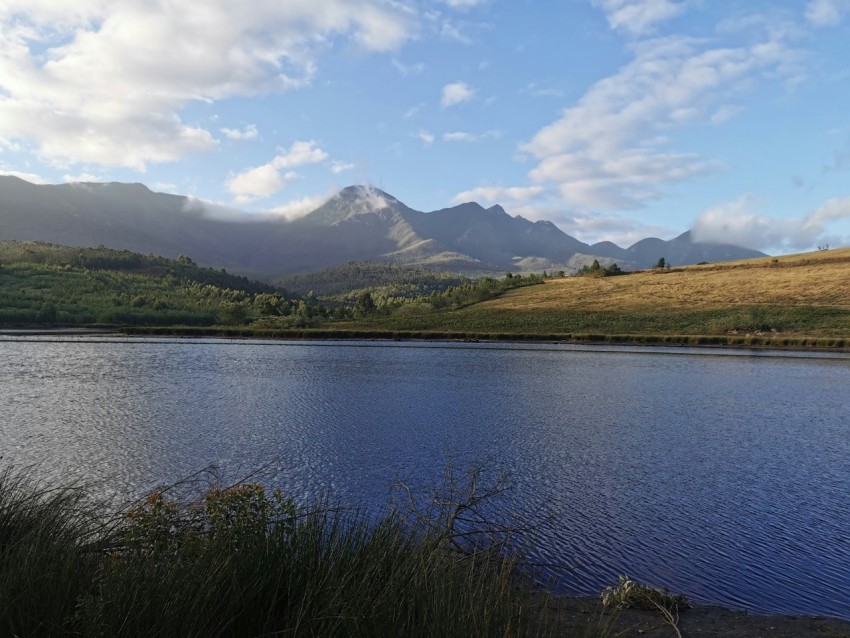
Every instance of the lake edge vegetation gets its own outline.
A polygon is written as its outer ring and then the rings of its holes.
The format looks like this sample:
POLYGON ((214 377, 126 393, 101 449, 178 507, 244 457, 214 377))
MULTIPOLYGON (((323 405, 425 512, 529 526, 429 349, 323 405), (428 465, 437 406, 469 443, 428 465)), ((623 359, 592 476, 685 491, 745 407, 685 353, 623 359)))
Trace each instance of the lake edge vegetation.
MULTIPOLYGON (((377 521, 352 511, 319 504, 306 509, 257 483, 241 482, 224 487, 209 487, 194 499, 186 499, 180 485, 157 490, 115 515, 105 515, 81 485, 50 487, 33 482, 24 473, 7 470, 0 472, 0 634, 14 636, 364 636, 387 635, 428 636, 561 636, 548 595, 533 586, 503 542, 511 528, 495 526, 469 515, 482 500, 498 492, 477 492, 474 483, 452 484, 448 493, 461 499, 442 501, 437 510, 419 507, 402 511, 395 508, 377 521), (476 531, 460 521, 484 523, 476 531)), ((574 636, 606 636, 606 624, 596 615, 574 636)))
POLYGON ((174 260, 103 248, 70 248, 41 243, 0 241, 0 328, 84 326, 106 327, 137 335, 211 336, 282 339, 436 339, 784 348, 843 349, 850 347, 850 248, 808 254, 674 268, 662 257, 654 270, 630 272, 594 261, 572 276, 564 274, 513 274, 475 279, 396 264, 353 263, 287 279, 300 289, 294 292, 196 265, 186 256, 174 260))

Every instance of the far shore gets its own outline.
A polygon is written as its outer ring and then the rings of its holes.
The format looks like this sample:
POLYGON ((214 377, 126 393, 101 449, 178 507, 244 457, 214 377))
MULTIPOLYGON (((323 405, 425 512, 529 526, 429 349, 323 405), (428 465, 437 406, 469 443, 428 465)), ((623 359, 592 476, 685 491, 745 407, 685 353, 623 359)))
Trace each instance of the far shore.
POLYGON ((77 336, 106 336, 256 339, 284 340, 347 341, 356 340, 373 341, 504 343, 544 343, 557 344, 703 348, 710 349, 771 350, 817 352, 850 352, 850 337, 787 336, 766 334, 680 335, 644 335, 577 333, 494 333, 427 330, 375 330, 323 328, 267 329, 247 326, 114 326, 70 327, 40 327, 0 328, 0 337, 77 336))
POLYGON ((309 328, 299 329, 257 329, 249 327, 199 327, 173 326, 169 327, 122 327, 117 331, 121 334, 131 336, 159 336, 204 337, 313 340, 435 341, 509 343, 546 343, 591 345, 660 346, 765 350, 765 349, 834 352, 850 352, 850 338, 782 336, 746 334, 740 335, 619 335, 591 334, 489 333, 434 331, 405 331, 309 328))
POLYGON ((97 327, 62 327, 58 328, 0 328, 0 336, 27 336, 50 335, 66 335, 70 336, 85 335, 95 335, 118 334, 120 330, 118 327, 103 328, 97 327))

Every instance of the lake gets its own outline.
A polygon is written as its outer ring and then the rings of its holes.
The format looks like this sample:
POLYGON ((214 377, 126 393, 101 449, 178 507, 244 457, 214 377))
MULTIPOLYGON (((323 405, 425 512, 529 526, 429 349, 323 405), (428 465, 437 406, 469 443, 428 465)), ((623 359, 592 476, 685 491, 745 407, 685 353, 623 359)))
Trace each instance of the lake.
POLYGON ((492 476, 510 472, 512 489, 493 505, 498 511, 531 515, 536 524, 526 537, 530 561, 545 564, 540 574, 558 593, 595 594, 622 574, 684 594, 694 600, 764 613, 815 614, 850 618, 850 357, 845 355, 680 349, 447 343, 296 342, 68 337, 0 337, 0 465, 30 466, 46 481, 86 479, 103 495, 122 499, 214 464, 227 476, 239 477, 262 466, 262 478, 305 503, 323 496, 378 513, 398 478, 421 490, 438 481, 449 456, 459 468, 480 462, 492 476))

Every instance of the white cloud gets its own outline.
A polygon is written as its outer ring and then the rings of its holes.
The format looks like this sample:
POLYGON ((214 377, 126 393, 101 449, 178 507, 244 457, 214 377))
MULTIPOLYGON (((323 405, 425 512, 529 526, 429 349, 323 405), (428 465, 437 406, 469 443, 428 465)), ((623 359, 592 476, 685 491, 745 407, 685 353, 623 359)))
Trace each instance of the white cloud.
POLYGON ((0 3, 0 144, 21 141, 30 142, 41 157, 59 166, 80 163, 128 167, 143 171, 148 163, 175 161, 191 153, 205 153, 218 145, 210 131, 181 117, 183 107, 196 100, 212 102, 228 98, 283 91, 310 84, 321 54, 336 39, 347 39, 372 52, 394 50, 414 34, 417 17, 402 4, 374 0, 289 0, 285 2, 253 2, 248 10, 235 10, 229 0, 206 0, 202 3, 161 0, 78 0, 74 2, 6 0, 0 3))
POLYGON ((475 96, 475 89, 471 88, 466 82, 458 81, 444 86, 442 90, 441 102, 441 106, 445 108, 471 101, 475 96))
POLYGON ((742 107, 734 105, 721 105, 711 116, 711 122, 715 124, 722 124, 736 117, 743 109, 742 107))
POLYGON ((221 128, 220 130, 228 139, 236 141, 245 141, 258 139, 259 133, 256 125, 251 124, 242 129, 221 128))
POLYGON ((442 139, 448 142, 475 142, 487 139, 497 139, 501 136, 501 132, 496 130, 491 130, 479 135, 461 131, 449 132, 443 134, 442 139))
POLYGON ((473 142, 478 140, 477 136, 467 132, 455 131, 457 132, 448 132, 443 134, 442 138, 444 141, 455 142, 473 142))
POLYGON ((425 104, 420 103, 410 108, 401 116, 405 119, 410 119, 417 115, 425 104))
POLYGON ((490 0, 442 0, 444 3, 454 9, 467 10, 484 4, 490 0))
POLYGON ((647 224, 617 215, 565 208, 563 202, 558 200, 550 191, 540 186, 503 187, 499 186, 482 186, 458 193, 452 199, 452 203, 459 204, 474 201, 484 205, 501 204, 510 215, 519 215, 531 221, 545 221, 552 222, 564 232, 586 243, 594 243, 600 241, 611 241, 620 246, 627 247, 642 239, 652 236, 666 238, 673 237, 674 231, 669 228, 647 224))
POLYGON ((807 6, 805 15, 808 22, 815 27, 834 27, 839 25, 846 14, 850 13, 850 0, 810 0, 807 6))
MULTIPOLYGON (((728 97, 760 74, 781 75, 785 65, 790 66, 796 55, 781 40, 771 39, 746 47, 703 49, 704 43, 684 38, 663 38, 637 45, 635 59, 613 76, 600 80, 572 107, 565 110, 561 118, 541 130, 520 149, 540 162, 529 174, 534 183, 557 185, 564 200, 571 204, 598 209, 636 208, 660 196, 660 187, 722 168, 718 163, 692 154, 669 149, 666 135, 671 129, 690 123, 706 121, 717 115, 716 103, 728 103, 728 97)), ((732 113, 721 113, 721 119, 732 113)))
POLYGON ((65 174, 62 179, 66 183, 97 183, 106 181, 106 178, 90 173, 80 173, 82 174, 75 175, 65 174))
POLYGON ((463 203, 473 201, 489 203, 522 202, 538 197, 544 192, 544 188, 539 186, 523 187, 509 187, 485 186, 483 187, 477 187, 457 194, 452 200, 453 203, 463 203))
POLYGON ((279 154, 269 162, 263 165, 246 170, 228 179, 225 184, 228 191, 235 196, 234 201, 240 205, 248 204, 258 199, 268 197, 278 192, 298 177, 294 170, 283 173, 282 170, 323 161, 328 158, 328 154, 316 146, 316 142, 312 141, 296 141, 285 151, 279 154))
POLYGON ((0 169, 0 175, 7 176, 13 176, 33 184, 47 184, 51 182, 36 174, 18 171, 0 169))
POLYGON ((394 68, 403 76, 417 75, 421 73, 425 70, 425 63, 418 63, 407 65, 396 59, 393 59, 391 63, 394 68))
POLYGON ((470 37, 463 33, 460 26, 447 21, 442 24, 439 32, 440 36, 446 39, 455 41, 465 45, 470 45, 474 42, 470 37))
POLYGON ((348 163, 334 160, 331 164, 331 169, 332 173, 337 174, 354 169, 356 164, 352 163, 348 163))
POLYGON ((288 184, 295 180, 297 175, 293 170, 283 174, 270 163, 249 169, 227 180, 226 185, 229 192, 233 194, 235 203, 242 205, 248 204, 258 199, 268 197, 280 191, 288 184))
POLYGON ((843 198, 833 198, 811 213, 806 217, 805 222, 809 227, 817 227, 826 224, 827 222, 850 218, 850 196, 843 198))
POLYGON ((165 182, 158 181, 153 184, 152 188, 155 192, 159 192, 171 194, 178 194, 179 190, 176 184, 165 182))
POLYGON ((435 138, 434 134, 429 131, 425 129, 420 129, 416 136, 422 141, 425 146, 429 146, 434 143, 435 138))
POLYGON ((205 200, 189 195, 185 199, 182 207, 183 211, 191 214, 198 215, 211 219, 234 221, 245 221, 249 214, 244 211, 233 208, 223 203, 205 200))
POLYGON ((553 88, 538 87, 535 82, 529 82, 524 88, 520 90, 520 93, 527 93, 535 97, 563 97, 563 91, 553 88))
POLYGON ((554 214, 548 218, 566 233, 580 240, 590 244, 605 241, 609 241, 623 248, 627 248, 639 241, 651 237, 669 239, 677 235, 677 232, 667 227, 646 224, 636 220, 622 217, 618 215, 602 215, 576 211, 566 214, 553 210, 554 214))
POLYGON ((693 240, 714 243, 729 243, 758 249, 795 250, 811 249, 828 239, 829 223, 844 219, 850 219, 850 197, 833 199, 801 218, 775 218, 758 213, 756 202, 751 196, 744 196, 736 200, 718 205, 705 210, 697 217, 693 229, 693 240))
POLYGON ((671 0, 593 0, 594 5, 601 7, 605 12, 610 27, 615 30, 639 36, 653 31, 656 25, 677 16, 683 12, 685 8, 684 3, 678 3, 671 0))
POLYGON ((271 212, 284 217, 289 220, 297 219, 306 215, 318 208, 330 198, 326 196, 319 196, 317 197, 304 197, 289 202, 283 205, 271 209, 271 212))
POLYGON ((297 141, 292 144, 288 150, 283 153, 276 156, 272 162, 273 166, 278 169, 295 167, 307 164, 317 163, 323 161, 328 158, 328 154, 316 146, 316 141, 297 141))
MULTIPOLYGON (((531 221, 548 221, 553 223, 561 230, 569 235, 589 244, 604 241, 610 241, 621 247, 627 248, 640 240, 649 237, 671 238, 679 233, 670 228, 648 224, 614 214, 602 214, 576 210, 565 210, 562 203, 548 200, 544 197, 526 202, 509 202, 503 207, 512 215, 519 215, 531 221)), ((500 203, 504 204, 505 200, 501 198, 500 203)))

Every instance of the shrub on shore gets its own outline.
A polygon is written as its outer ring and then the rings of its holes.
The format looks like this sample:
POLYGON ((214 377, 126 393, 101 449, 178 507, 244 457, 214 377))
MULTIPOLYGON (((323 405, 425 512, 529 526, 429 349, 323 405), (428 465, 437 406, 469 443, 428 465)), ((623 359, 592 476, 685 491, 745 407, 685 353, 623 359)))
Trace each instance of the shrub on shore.
POLYGON ((79 486, 49 489, 8 470, 0 475, 0 634, 12 636, 365 636, 388 635, 423 636, 503 636, 546 635, 555 628, 544 620, 547 599, 518 579, 516 562, 505 553, 477 552, 466 555, 453 550, 439 537, 411 528, 404 516, 393 513, 378 521, 326 507, 302 512, 278 492, 268 494, 260 484, 242 484, 207 492, 204 498, 183 503, 160 491, 105 524, 79 486))

